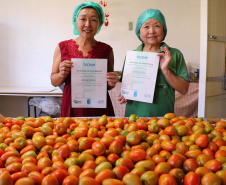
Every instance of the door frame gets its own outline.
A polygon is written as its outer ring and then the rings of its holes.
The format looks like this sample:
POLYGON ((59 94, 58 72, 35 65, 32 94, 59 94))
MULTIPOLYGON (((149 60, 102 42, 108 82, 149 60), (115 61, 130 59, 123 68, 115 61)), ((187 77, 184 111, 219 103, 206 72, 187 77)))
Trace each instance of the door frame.
POLYGON ((198 117, 205 117, 205 113, 206 95, 206 81, 207 63, 207 56, 208 38, 208 0, 201 0, 200 9, 200 72, 199 85, 198 112, 198 117))

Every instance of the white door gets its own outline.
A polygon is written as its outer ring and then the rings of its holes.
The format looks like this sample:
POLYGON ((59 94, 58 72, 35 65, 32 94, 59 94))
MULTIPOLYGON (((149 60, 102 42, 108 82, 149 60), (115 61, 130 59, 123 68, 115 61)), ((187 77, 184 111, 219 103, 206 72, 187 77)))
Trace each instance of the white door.
POLYGON ((200 25, 201 23, 200 32, 200 39, 201 37, 200 46, 200 70, 199 93, 199 97, 198 116, 208 118, 221 118, 226 117, 226 103, 225 76, 225 68, 226 36, 226 0, 201 0, 201 18, 200 25))

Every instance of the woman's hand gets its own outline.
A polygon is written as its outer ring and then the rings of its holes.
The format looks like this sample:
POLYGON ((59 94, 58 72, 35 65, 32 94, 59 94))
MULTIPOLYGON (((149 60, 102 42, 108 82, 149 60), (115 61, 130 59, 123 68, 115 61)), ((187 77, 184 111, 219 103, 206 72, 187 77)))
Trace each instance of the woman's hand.
POLYGON ((170 69, 168 68, 170 61, 172 58, 171 54, 167 47, 161 47, 161 49, 165 52, 156 54, 159 56, 160 56, 160 67, 163 73, 163 74, 170 69))
POLYGON ((73 67, 73 62, 67 60, 63 60, 65 61, 60 62, 59 68, 59 72, 60 76, 63 76, 61 77, 66 78, 70 72, 72 67, 73 67))
POLYGON ((108 72, 107 74, 107 78, 108 86, 112 87, 116 87, 115 86, 118 81, 118 76, 116 72, 108 72))
POLYGON ((117 99, 119 99, 117 100, 121 103, 119 104, 123 104, 127 102, 128 102, 128 100, 124 98, 124 96, 120 94, 117 99))

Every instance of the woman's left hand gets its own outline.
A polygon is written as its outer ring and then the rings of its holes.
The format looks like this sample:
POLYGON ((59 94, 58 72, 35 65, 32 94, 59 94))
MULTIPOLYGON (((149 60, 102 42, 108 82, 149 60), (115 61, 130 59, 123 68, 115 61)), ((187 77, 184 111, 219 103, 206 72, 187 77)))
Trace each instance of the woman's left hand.
POLYGON ((108 75, 107 76, 108 86, 114 87, 118 81, 118 76, 116 72, 110 72, 106 74, 108 75))
POLYGON ((161 49, 165 52, 156 54, 159 56, 160 56, 160 67, 163 73, 168 70, 169 70, 168 66, 169 66, 170 61, 172 58, 171 54, 167 47, 161 47, 161 49))

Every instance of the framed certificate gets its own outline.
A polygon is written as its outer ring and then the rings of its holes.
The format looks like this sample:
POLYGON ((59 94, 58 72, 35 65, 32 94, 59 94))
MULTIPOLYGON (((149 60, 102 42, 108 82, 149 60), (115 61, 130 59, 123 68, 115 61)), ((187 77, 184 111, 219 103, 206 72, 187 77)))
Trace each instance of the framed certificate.
POLYGON ((153 98, 154 94, 157 75, 159 63, 159 56, 157 56, 157 53, 146 52, 134 51, 128 51, 127 54, 123 73, 121 89, 121 94, 127 99, 133 100, 150 103, 153 103, 153 98))
POLYGON ((107 59, 94 59, 74 58, 70 60, 73 62, 73 66, 74 66, 71 70, 71 98, 72 108, 106 108, 107 104, 107 81, 106 77, 107 71, 107 59))

